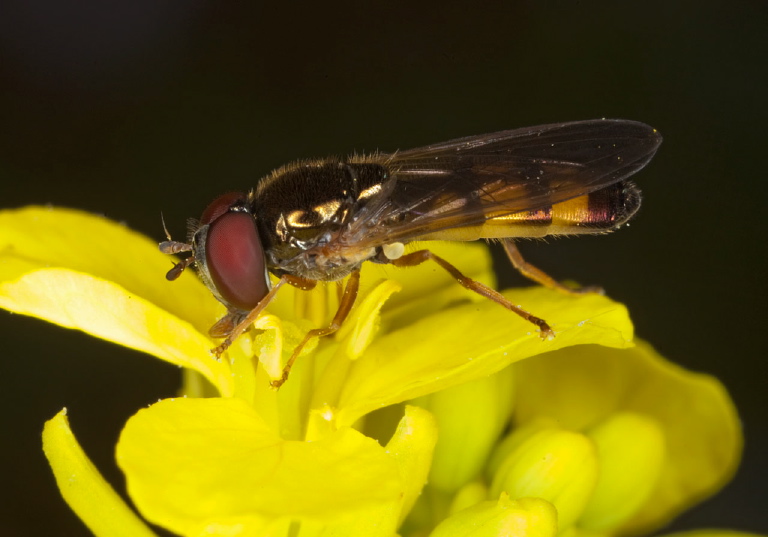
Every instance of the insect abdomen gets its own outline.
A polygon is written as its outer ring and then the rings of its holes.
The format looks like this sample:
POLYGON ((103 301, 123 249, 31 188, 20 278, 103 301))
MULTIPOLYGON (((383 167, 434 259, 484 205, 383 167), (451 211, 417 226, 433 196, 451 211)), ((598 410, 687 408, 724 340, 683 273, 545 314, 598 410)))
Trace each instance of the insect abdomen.
POLYGON ((619 182, 611 186, 546 207, 499 216, 492 216, 481 225, 450 229, 426 236, 425 240, 454 240, 467 241, 481 239, 506 238, 543 237, 553 235, 592 234, 605 233, 616 229, 631 219, 640 206, 641 196, 639 189, 632 182, 619 182))

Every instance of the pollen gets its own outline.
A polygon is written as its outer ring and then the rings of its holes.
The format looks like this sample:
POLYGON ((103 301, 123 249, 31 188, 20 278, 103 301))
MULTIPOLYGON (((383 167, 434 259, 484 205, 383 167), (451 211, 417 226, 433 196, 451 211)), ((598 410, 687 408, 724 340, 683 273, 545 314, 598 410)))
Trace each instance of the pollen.
POLYGON ((400 258, 403 254, 405 248, 403 243, 396 242, 391 244, 384 245, 382 248, 384 254, 388 259, 392 260, 400 258))

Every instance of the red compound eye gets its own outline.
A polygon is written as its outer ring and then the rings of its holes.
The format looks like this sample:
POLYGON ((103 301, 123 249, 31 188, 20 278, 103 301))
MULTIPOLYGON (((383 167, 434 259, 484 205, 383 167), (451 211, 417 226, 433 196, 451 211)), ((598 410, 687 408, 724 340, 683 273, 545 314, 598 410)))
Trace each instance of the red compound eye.
MULTIPOLYGON (((205 243, 205 259, 207 270, 211 280, 221 298, 228 305, 246 311, 255 307, 268 292, 268 282, 266 274, 264 253, 253 217, 248 212, 227 211, 214 215, 210 223, 205 243)), ((210 205, 222 208, 221 198, 210 205)), ((232 200, 225 200, 231 207, 232 200)))
POLYGON ((220 196, 210 203, 203 213, 199 222, 201 226, 209 224, 228 212, 234 207, 243 204, 245 201, 245 196, 239 192, 231 192, 220 196))

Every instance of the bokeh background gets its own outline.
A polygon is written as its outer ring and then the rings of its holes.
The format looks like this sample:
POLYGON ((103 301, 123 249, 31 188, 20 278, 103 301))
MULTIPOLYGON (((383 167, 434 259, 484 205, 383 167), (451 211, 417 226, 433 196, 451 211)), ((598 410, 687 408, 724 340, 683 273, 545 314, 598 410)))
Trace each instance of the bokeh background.
MULTIPOLYGON (((461 136, 558 121, 611 117, 642 120, 658 128, 666 138, 658 156, 637 179, 645 194, 645 205, 632 225, 611 236, 522 244, 526 257, 558 277, 599 284, 630 307, 638 332, 669 358, 689 368, 715 374, 727 385, 741 410, 746 434, 745 462, 735 479, 721 494, 681 517, 673 528, 723 527, 768 532, 768 449, 766 349, 766 206, 768 1, 535 2, 512 0, 503 4, 393 0, 386 2, 235 2, 146 0, 77 2, 5 0, 0 5, 0 207, 50 203, 102 213, 162 241, 161 210, 177 238, 184 235, 186 218, 197 215, 219 193, 247 188, 274 167, 294 159, 360 151, 404 149, 461 136)), ((0 509, 3 536, 89 535, 60 498, 40 448, 41 425, 66 405, 75 432, 96 464, 113 483, 122 484, 111 453, 122 423, 139 408, 175 392, 180 371, 154 359, 34 320, 0 312, 0 417, 2 421, 0 509)), ((504 263, 499 265, 503 286, 524 284, 504 263)))

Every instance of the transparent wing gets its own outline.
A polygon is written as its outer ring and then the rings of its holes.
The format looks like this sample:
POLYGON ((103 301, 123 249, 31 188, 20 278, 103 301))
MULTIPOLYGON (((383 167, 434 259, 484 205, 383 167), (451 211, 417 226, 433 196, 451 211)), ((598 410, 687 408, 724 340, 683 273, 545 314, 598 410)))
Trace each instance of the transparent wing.
POLYGON ((384 156, 392 174, 379 193, 361 210, 345 234, 344 243, 358 247, 377 246, 393 242, 408 242, 430 233, 458 227, 479 225, 491 218, 538 209, 604 188, 634 174, 648 163, 661 143, 661 136, 655 129, 642 123, 624 120, 591 120, 511 130, 463 138, 384 156))

